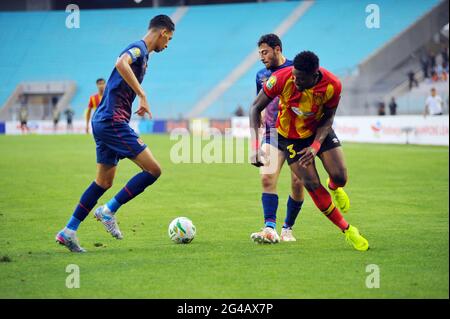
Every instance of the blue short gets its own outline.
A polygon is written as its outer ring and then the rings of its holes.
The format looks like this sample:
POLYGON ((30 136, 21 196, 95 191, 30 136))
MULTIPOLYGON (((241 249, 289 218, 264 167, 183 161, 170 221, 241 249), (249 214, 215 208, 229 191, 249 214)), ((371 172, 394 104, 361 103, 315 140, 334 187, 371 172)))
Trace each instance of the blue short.
POLYGON ((96 143, 97 164, 117 165, 119 160, 126 158, 132 159, 136 157, 147 147, 132 128, 126 123, 110 121, 104 121, 100 122, 92 122, 93 135, 96 143))

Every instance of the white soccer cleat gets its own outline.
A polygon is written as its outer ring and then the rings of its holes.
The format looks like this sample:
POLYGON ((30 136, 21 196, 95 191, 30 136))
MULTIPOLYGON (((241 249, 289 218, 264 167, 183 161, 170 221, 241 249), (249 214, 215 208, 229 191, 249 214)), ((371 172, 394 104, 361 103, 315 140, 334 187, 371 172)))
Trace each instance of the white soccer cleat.
POLYGON ((262 229, 262 231, 254 233, 251 234, 251 238, 254 242, 262 244, 264 243, 273 244, 278 243, 280 242, 280 238, 275 229, 274 229, 270 227, 266 227, 262 229))
POLYGON ((291 228, 283 228, 281 232, 280 239, 281 241, 288 242, 292 242, 296 241, 296 239, 293 235, 293 232, 291 228))
POLYGON ((67 247, 71 252, 82 253, 86 252, 86 250, 79 245, 79 242, 75 232, 74 231, 70 234, 66 233, 63 229, 56 235, 55 241, 60 244, 67 247))
POLYGON ((105 205, 102 206, 98 207, 95 212, 94 215, 97 220, 102 222, 102 223, 105 227, 106 231, 110 233, 114 238, 118 239, 122 239, 123 237, 121 232, 119 228, 115 217, 105 205))

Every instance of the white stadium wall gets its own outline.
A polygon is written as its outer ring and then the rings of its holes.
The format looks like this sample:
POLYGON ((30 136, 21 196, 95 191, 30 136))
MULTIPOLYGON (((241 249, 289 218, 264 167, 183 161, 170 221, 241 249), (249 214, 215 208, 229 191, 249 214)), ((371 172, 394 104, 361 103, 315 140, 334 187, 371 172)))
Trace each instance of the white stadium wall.
POLYGON ((412 144, 429 145, 449 145, 449 115, 441 116, 426 117, 420 116, 406 116, 391 116, 369 117, 360 116, 354 117, 337 117, 333 126, 337 135, 342 141, 370 143, 412 144))
MULTIPOLYGON (((340 116, 336 117, 333 127, 340 140, 344 142, 350 142, 390 144, 442 145, 449 146, 449 115, 426 117, 414 115, 403 115, 401 116, 340 116)), ((28 121, 29 133, 34 134, 65 134, 69 133, 78 134, 84 134, 85 130, 85 121, 74 121, 72 131, 67 131, 65 122, 60 122, 55 132, 52 121, 28 121)), ((231 121, 232 136, 240 138, 248 138, 250 134, 248 117, 233 117, 231 121)), ((9 135, 18 135, 22 134, 20 124, 17 122, 11 122, 1 123, 4 130, 2 133, 9 135)), ((138 121, 131 121, 130 125, 138 133, 149 133, 149 131, 141 132, 139 130, 144 128, 138 121)), ((157 132, 161 133, 170 129, 170 125, 163 125, 164 129, 157 132)))
MULTIPOLYGON (((389 144, 410 144, 433 145, 449 145, 449 115, 426 117, 414 115, 406 115, 404 116, 346 116, 336 117, 333 127, 340 140, 344 142, 352 142, 389 144)), ((249 137, 249 119, 245 117, 232 118, 232 124, 233 136, 238 137, 249 137)))

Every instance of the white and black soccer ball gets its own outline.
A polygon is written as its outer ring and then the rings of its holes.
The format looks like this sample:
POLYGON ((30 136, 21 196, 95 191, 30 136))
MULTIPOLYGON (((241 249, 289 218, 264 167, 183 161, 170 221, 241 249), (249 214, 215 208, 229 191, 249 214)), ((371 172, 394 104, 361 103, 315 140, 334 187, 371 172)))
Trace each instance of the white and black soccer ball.
POLYGON ((196 228, 190 219, 185 217, 176 217, 170 224, 168 230, 168 234, 170 239, 176 243, 180 243, 185 244, 190 243, 194 239, 196 232, 196 228))

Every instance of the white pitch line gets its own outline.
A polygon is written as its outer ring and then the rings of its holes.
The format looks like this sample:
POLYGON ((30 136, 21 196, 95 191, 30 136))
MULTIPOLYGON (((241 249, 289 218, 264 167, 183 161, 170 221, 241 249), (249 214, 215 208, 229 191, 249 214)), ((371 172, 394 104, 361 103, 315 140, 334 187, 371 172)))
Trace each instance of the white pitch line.
MULTIPOLYGON (((255 49, 228 75, 193 107, 191 111, 187 114, 187 118, 193 118, 198 116, 203 112, 222 95, 240 78, 259 60, 259 54, 258 49, 255 49)), ((273 33, 277 34, 280 38, 299 20, 314 3, 314 1, 304 1, 299 5, 298 5, 290 15, 277 27, 273 33)))

